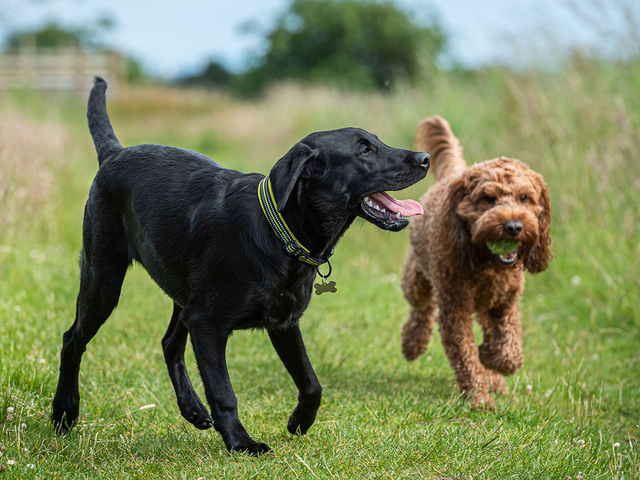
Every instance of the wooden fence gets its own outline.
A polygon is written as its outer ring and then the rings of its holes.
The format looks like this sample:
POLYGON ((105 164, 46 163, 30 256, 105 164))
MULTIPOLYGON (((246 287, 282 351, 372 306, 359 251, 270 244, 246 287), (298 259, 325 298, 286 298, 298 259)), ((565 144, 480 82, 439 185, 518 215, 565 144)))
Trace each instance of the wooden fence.
POLYGON ((73 48, 21 48, 0 53, 0 90, 15 88, 30 88, 40 90, 74 92, 85 96, 93 84, 93 76, 101 76, 109 82, 110 96, 117 95, 119 89, 124 83, 126 71, 126 62, 123 56, 115 52, 106 51, 88 52, 73 48))

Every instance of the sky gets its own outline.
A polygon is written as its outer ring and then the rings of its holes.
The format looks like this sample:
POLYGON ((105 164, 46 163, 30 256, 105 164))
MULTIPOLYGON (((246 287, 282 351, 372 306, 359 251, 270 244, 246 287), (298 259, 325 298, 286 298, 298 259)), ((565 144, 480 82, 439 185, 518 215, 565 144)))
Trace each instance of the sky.
MULTIPOLYGON (((150 72, 168 79, 197 72, 212 58, 234 71, 241 71, 249 65, 250 57, 265 48, 258 33, 247 33, 245 26, 252 23, 260 31, 267 31, 290 4, 290 0, 184 0, 180 1, 162 0, 149 1, 135 0, 0 0, 0 44, 11 30, 37 27, 50 19, 72 27, 91 25, 100 17, 109 16, 116 26, 103 38, 111 47, 135 58, 150 72)), ((493 63, 525 64, 537 55, 549 55, 550 49, 591 48, 605 30, 620 30, 611 26, 623 20, 614 15, 610 18, 596 12, 591 23, 583 21, 575 11, 583 6, 634 4, 636 0, 393 0, 420 23, 435 17, 449 34, 450 42, 446 55, 442 59, 443 67, 455 63, 472 68, 493 63)))

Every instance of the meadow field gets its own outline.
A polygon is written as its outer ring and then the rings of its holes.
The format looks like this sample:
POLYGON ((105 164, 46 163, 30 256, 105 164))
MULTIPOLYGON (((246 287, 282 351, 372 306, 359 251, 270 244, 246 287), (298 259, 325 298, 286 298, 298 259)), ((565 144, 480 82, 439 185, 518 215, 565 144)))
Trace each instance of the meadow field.
MULTIPOLYGON (((85 99, 49 96, 29 91, 8 92, 0 96, 0 470, 0 478, 289 478, 640 479, 640 148, 640 63, 607 64, 577 58, 560 71, 521 73, 493 70, 465 75, 444 74, 421 86, 400 88, 393 94, 353 94, 289 84, 273 87, 262 99, 243 101, 221 94, 152 87, 130 88, 108 104, 112 122, 122 144, 161 143, 198 150, 230 168, 265 173, 293 144, 310 132, 349 126, 366 128, 390 146, 412 148, 417 121, 436 112, 449 120, 470 164, 501 155, 519 158, 544 176, 551 192, 553 259, 547 272, 528 277, 521 301, 525 363, 517 374, 507 379, 509 394, 497 397, 497 411, 472 411, 460 397, 437 333, 426 354, 410 364, 400 354, 399 329, 409 310, 398 283, 408 244, 408 231, 390 234, 358 219, 338 245, 332 263, 338 294, 314 297, 301 323, 309 354, 325 392, 315 425, 302 438, 289 435, 285 425, 298 393, 264 332, 235 332, 228 345, 228 362, 242 421, 255 439, 269 444, 275 455, 256 458, 228 453, 216 431, 198 431, 180 417, 160 346, 171 312, 171 302, 137 265, 130 269, 118 308, 88 347, 81 367, 81 419, 73 433, 57 437, 49 420, 51 401, 56 386, 62 335, 74 319, 83 207, 98 162, 85 121, 85 99)), ((397 196, 418 199, 434 180, 428 178, 397 196)), ((190 346, 187 364, 199 394, 204 395, 190 346)))

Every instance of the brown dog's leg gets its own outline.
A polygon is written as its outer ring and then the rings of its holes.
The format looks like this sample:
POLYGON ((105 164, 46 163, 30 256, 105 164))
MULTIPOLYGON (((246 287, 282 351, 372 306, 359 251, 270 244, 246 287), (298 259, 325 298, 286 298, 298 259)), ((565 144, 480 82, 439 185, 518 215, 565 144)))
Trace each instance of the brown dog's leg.
POLYGON ((481 362, 487 368, 504 375, 512 375, 521 368, 523 361, 520 314, 516 299, 513 303, 489 310, 483 316, 488 324, 489 336, 478 349, 481 362))
POLYGON ((473 333, 470 309, 462 310, 459 302, 454 302, 444 299, 440 303, 440 312, 438 319, 443 347, 456 376, 457 381, 464 396, 472 401, 473 408, 493 408, 493 400, 489 394, 490 386, 489 376, 480 361, 473 333))
POLYGON ((405 297, 411 306, 410 315, 403 325, 401 335, 402 352, 406 359, 412 361, 425 352, 432 335, 434 323, 434 315, 435 307, 431 285, 417 264, 414 252, 411 250, 403 273, 402 286, 405 297))
MULTIPOLYGON (((508 394, 508 388, 504 380, 503 376, 499 373, 490 369, 490 367, 483 362, 479 346, 479 354, 481 362, 485 366, 487 375, 489 376, 490 390, 495 393, 504 394, 508 394)), ((477 313, 477 319, 482 327, 483 335, 483 345, 491 342, 492 331, 488 317, 488 314, 484 313, 477 313)))

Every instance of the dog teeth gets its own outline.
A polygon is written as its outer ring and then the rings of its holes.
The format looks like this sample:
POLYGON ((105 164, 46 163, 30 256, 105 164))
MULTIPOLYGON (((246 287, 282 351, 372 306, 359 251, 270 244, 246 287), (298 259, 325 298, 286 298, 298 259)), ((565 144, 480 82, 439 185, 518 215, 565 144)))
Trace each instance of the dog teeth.
POLYGON ((369 196, 365 196, 362 201, 365 204, 373 210, 377 211, 383 214, 389 215, 392 219, 395 216, 396 219, 400 219, 401 217, 399 213, 391 212, 381 205, 376 202, 372 201, 369 196))

